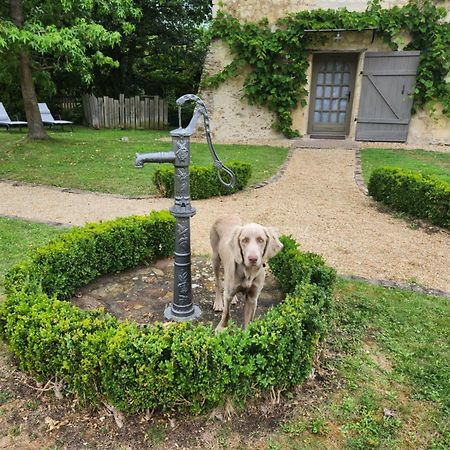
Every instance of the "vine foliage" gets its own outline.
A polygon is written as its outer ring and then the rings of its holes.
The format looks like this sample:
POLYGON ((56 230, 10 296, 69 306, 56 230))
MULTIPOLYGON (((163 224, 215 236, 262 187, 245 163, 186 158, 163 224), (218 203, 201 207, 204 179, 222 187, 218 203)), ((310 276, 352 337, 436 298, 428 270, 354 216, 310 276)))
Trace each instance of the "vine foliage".
POLYGON ((266 19, 259 22, 249 22, 241 23, 231 15, 219 11, 210 28, 212 38, 219 39, 227 43, 234 58, 232 62, 216 75, 206 76, 203 82, 203 87, 216 87, 227 79, 234 77, 248 68, 244 82, 244 95, 250 104, 255 104, 266 107, 275 114, 274 128, 290 138, 298 136, 298 132, 292 129, 292 111, 299 106, 306 106, 307 91, 305 87, 307 81, 308 57, 312 48, 319 43, 325 43, 327 39, 317 33, 311 33, 304 30, 335 29, 340 28, 360 30, 372 28, 395 50, 399 47, 394 38, 402 31, 408 32, 412 40, 403 50, 419 50, 421 53, 414 95, 414 107, 419 108, 431 101, 438 101, 442 103, 444 112, 448 115, 450 111, 450 89, 446 79, 450 69, 450 24, 444 21, 446 14, 445 8, 438 6, 431 0, 410 0, 405 6, 383 9, 380 4, 380 0, 371 0, 364 12, 351 12, 346 9, 318 9, 291 14, 278 20, 273 28, 266 19))

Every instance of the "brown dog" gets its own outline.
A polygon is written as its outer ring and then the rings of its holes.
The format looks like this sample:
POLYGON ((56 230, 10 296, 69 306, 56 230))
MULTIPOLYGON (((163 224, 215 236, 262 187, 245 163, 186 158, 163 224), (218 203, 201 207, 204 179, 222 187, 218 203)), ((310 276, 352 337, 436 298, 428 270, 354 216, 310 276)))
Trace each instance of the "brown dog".
POLYGON ((222 317, 215 331, 221 331, 226 327, 230 314, 230 305, 234 296, 239 292, 245 293, 244 320, 244 328, 254 319, 258 298, 264 284, 265 276, 264 263, 279 252, 283 246, 275 229, 254 223, 242 225, 239 216, 235 215, 219 218, 213 225, 210 232, 210 239, 213 253, 212 258, 216 286, 214 307, 214 311, 222 311, 222 317), (223 298, 220 274, 220 267, 222 263, 224 270, 224 285, 223 298))

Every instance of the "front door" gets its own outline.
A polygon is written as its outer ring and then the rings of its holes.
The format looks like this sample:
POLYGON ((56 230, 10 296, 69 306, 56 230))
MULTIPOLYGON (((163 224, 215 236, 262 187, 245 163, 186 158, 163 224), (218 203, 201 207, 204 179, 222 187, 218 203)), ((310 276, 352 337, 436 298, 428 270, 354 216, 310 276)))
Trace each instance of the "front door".
POLYGON ((313 68, 309 115, 308 133, 314 138, 344 138, 349 132, 352 104, 357 58, 357 54, 315 54, 313 60, 313 68))

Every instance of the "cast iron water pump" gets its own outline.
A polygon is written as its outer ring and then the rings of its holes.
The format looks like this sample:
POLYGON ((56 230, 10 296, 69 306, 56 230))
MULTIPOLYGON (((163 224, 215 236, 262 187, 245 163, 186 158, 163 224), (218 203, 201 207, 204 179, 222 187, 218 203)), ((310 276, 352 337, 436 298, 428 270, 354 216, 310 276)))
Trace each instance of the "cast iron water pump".
POLYGON ((197 95, 187 94, 177 99, 179 118, 179 128, 170 132, 172 139, 172 151, 140 154, 136 154, 135 167, 142 169, 145 163, 173 163, 175 168, 175 204, 169 210, 176 220, 174 263, 174 295, 172 303, 165 309, 164 316, 170 320, 190 320, 200 316, 201 312, 199 306, 193 304, 192 296, 191 262, 190 239, 190 219, 197 211, 191 206, 189 176, 190 152, 190 138, 195 131, 199 117, 203 117, 206 138, 220 182, 229 189, 235 186, 235 174, 220 161, 214 148, 211 137, 209 123, 209 118, 205 104, 197 95), (186 128, 182 128, 181 119, 181 110, 183 103, 192 99, 196 104, 190 123, 186 128), (228 175, 229 181, 225 182, 222 178, 221 171, 228 175))

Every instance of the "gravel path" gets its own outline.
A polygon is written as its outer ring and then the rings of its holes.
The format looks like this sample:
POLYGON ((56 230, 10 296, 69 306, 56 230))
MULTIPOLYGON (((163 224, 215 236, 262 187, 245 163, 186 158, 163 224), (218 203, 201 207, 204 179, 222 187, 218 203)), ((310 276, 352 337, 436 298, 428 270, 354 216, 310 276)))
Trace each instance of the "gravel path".
MULTIPOLYGON (((418 283, 426 287, 450 291, 450 233, 439 229, 413 228, 405 221, 379 211, 376 202, 365 196, 357 187, 354 180, 355 160, 355 150, 331 149, 324 150, 296 148, 282 178, 260 189, 252 189, 232 196, 192 202, 197 211, 191 222, 192 230, 192 249, 195 254, 209 254, 209 229, 214 220, 220 215, 238 212, 245 222, 253 221, 277 227, 282 234, 292 234, 301 245, 302 249, 319 253, 341 274, 408 283, 418 283)), ((168 208, 173 202, 169 199, 130 199, 102 194, 68 192, 40 186, 21 185, 7 182, 0 182, 0 214, 42 221, 79 225, 89 222, 133 214, 143 214, 152 209, 168 208)))

